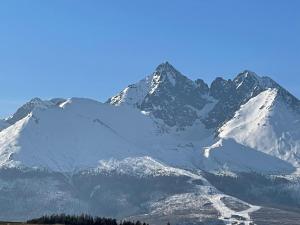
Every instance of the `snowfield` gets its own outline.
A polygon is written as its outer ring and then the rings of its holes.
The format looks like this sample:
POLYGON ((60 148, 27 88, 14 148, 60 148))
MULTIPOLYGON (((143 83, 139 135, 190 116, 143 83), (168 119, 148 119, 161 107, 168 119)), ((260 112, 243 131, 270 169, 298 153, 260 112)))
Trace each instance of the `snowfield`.
POLYGON ((71 98, 56 106, 46 107, 36 107, 26 116, 0 133, 0 165, 10 167, 14 166, 37 167, 50 169, 56 171, 67 172, 96 167, 101 160, 120 159, 132 157, 150 156, 167 164, 181 168, 215 170, 252 171, 271 173, 279 172, 283 174, 294 170, 289 164, 263 153, 229 140, 221 140, 210 147, 204 148, 214 142, 213 133, 205 128, 201 122, 197 123, 183 131, 175 131, 167 133, 161 133, 159 124, 153 121, 151 117, 142 113, 136 109, 126 106, 120 106, 116 107, 88 99, 71 98), (264 164, 259 162, 269 162, 264 164))
POLYGON ((143 154, 143 149, 137 149, 139 142, 138 136, 147 137, 151 135, 153 124, 150 119, 133 109, 124 106, 122 110, 93 100, 75 98, 66 101, 59 106, 44 109, 36 108, 29 114, 15 124, 4 130, 0 134, 1 145, 0 150, 0 155, 5 156, 1 162, 2 165, 9 164, 20 164, 31 167, 45 167, 59 171, 71 171, 84 168, 95 167, 100 159, 108 159, 112 157, 118 159, 138 154, 143 154))
POLYGON ((64 211, 70 213, 87 212, 97 215, 107 214, 121 218, 130 218, 148 221, 152 224, 188 222, 198 224, 202 223, 215 224, 254 224, 251 214, 261 208, 246 202, 249 196, 266 202, 287 207, 295 207, 300 202, 298 198, 300 153, 300 101, 270 78, 261 77, 250 71, 244 71, 231 80, 216 78, 210 86, 200 79, 192 81, 166 62, 158 66, 153 73, 135 84, 130 85, 104 103, 84 98, 57 99, 43 100, 36 97, 23 105, 11 117, 0 120, 0 219, 10 218, 14 215, 23 220, 28 213, 33 216, 64 211), (249 177, 259 186, 254 186, 245 179, 249 177), (222 194, 212 184, 224 189, 222 194), (19 197, 23 204, 18 206, 19 197), (273 187, 283 188, 274 191, 273 187))
MULTIPOLYGON (((98 166, 99 161, 148 156, 167 164, 186 169, 204 169, 210 171, 254 171, 266 173, 283 174, 292 173, 298 165, 300 157, 300 114, 290 106, 291 96, 285 96, 277 84, 268 77, 258 77, 255 73, 247 71, 237 76, 231 86, 235 84, 237 93, 243 93, 244 98, 251 98, 241 105, 232 117, 216 130, 206 127, 207 118, 214 116, 223 100, 219 100, 209 94, 208 88, 202 80, 195 83, 175 70, 169 63, 159 65, 155 72, 136 84, 129 86, 104 104, 94 100, 80 98, 43 100, 36 98, 25 104, 13 115, 0 123, 0 166, 12 167, 14 166, 39 167, 57 171, 77 171, 98 166), (162 100, 163 96, 172 101, 176 106, 190 102, 183 110, 187 110, 186 114, 173 115, 174 118, 184 119, 179 124, 190 123, 181 116, 192 116, 194 121, 192 125, 184 127, 168 126, 170 118, 164 116, 180 109, 168 108, 167 100, 162 100), (176 94, 179 87, 190 93, 186 97, 199 97, 201 101, 194 104, 188 99, 180 99, 176 94), (147 112, 140 108, 142 104, 147 105, 147 112), (260 94, 254 95, 254 91, 261 90, 260 94), (164 93, 161 97, 157 98, 157 93, 164 93), (244 94, 245 90, 251 92, 244 94)), ((221 80, 219 85, 226 85, 230 81, 221 80)), ((235 104, 240 104, 239 98, 235 104)))
POLYGON ((277 89, 268 89, 257 96, 251 99, 238 110, 233 118, 222 127, 219 130, 219 138, 231 138, 243 145, 250 147, 292 163, 296 166, 298 166, 300 155, 300 114, 294 112, 284 103, 279 95, 277 89))
POLYGON ((295 168, 290 164, 275 157, 245 146, 238 143, 232 139, 221 139, 211 146, 204 149, 204 156, 208 159, 204 161, 206 170, 210 171, 214 170, 218 170, 223 167, 223 171, 229 171, 258 172, 266 174, 289 174, 295 171, 295 168))

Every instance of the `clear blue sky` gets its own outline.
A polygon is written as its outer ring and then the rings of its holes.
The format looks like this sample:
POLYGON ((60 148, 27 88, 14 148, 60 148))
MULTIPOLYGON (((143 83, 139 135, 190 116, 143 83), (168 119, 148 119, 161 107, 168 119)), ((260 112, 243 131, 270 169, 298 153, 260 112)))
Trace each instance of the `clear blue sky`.
POLYGON ((300 96, 300 1, 296 0, 242 0, 217 0, 130 0, 126 1, 72 0, 1 0, 0 8, 0 116, 5 116, 11 113, 22 103, 36 96, 43 98, 80 96, 93 98, 103 101, 129 84, 137 81, 151 73, 160 62, 167 60, 183 73, 193 79, 201 78, 210 83, 215 76, 231 78, 244 69, 249 69, 261 75, 269 75, 298 97, 300 96))

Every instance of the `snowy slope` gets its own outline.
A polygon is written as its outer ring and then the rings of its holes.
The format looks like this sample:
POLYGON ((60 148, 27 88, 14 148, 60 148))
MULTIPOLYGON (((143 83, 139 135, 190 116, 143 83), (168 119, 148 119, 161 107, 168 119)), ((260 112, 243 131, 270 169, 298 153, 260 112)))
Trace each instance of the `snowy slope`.
POLYGON ((249 71, 245 71, 232 80, 216 79, 210 87, 201 80, 192 81, 178 71, 168 63, 163 63, 157 67, 154 73, 136 84, 128 86, 125 90, 108 100, 107 104, 88 99, 73 98, 68 100, 58 98, 45 101, 38 98, 33 99, 18 109, 16 113, 2 123, 4 127, 10 126, 0 132, 0 166, 13 166, 20 165, 32 167, 43 167, 60 171, 70 171, 96 167, 100 160, 117 159, 123 159, 128 157, 149 156, 166 164, 182 168, 195 169, 246 171, 274 172, 281 171, 285 173, 292 170, 290 166, 275 158, 267 155, 274 156, 297 165, 300 160, 299 152, 300 140, 299 128, 300 122, 298 110, 300 102, 268 77, 260 77, 249 71), (264 160, 269 161, 268 165, 260 165, 264 160), (224 123, 221 128, 215 127, 224 123))
POLYGON ((105 173, 112 174, 112 173, 120 175, 125 175, 141 177, 145 177, 172 176, 185 176, 189 177, 193 179, 205 179, 199 175, 194 174, 186 170, 181 169, 168 166, 160 162, 159 162, 148 156, 142 157, 134 157, 136 158, 131 157, 120 160, 110 159, 112 160, 101 160, 99 166, 91 171, 94 173, 105 173))
MULTIPOLYGON (((198 223, 253 224, 250 214, 260 208, 222 193, 209 183, 208 180, 219 187, 225 185, 223 192, 232 194, 227 178, 219 177, 209 172, 216 172, 226 176, 234 174, 237 182, 241 174, 250 174, 279 175, 290 174, 299 169, 300 157, 300 101, 268 77, 261 77, 250 71, 244 71, 232 80, 216 78, 210 87, 201 79, 193 81, 182 74, 167 62, 157 67, 154 73, 137 83, 129 86, 105 103, 89 99, 80 98, 43 100, 36 98, 23 105, 8 119, 0 120, 0 196, 0 218, 25 218, 24 215, 38 216, 47 213, 64 212, 73 213, 87 212, 96 215, 111 215, 121 218, 126 217, 148 221, 152 224, 175 223, 198 223)), ((263 179, 258 186, 253 187, 254 192, 260 192, 258 204, 270 184, 263 179)), ((280 193, 281 188, 275 197, 275 204, 289 194, 295 197, 295 192, 280 193)), ((288 186, 287 181, 274 179, 275 189, 283 184, 288 186)), ((239 193, 238 186, 233 189, 239 193)), ((246 183, 244 179, 238 182, 246 183)))
POLYGON ((264 152, 290 162, 295 165, 299 165, 300 153, 300 114, 291 109, 282 99, 282 98, 278 93, 278 89, 268 89, 257 96, 251 99, 237 111, 233 119, 232 119, 219 129, 219 137, 224 138, 232 138, 241 144, 264 152))
POLYGON ((176 188, 181 187, 182 183, 181 179, 192 186, 192 191, 189 186, 183 188, 181 193, 177 193, 173 191, 171 195, 152 195, 153 197, 146 205, 146 209, 144 209, 147 213, 140 215, 129 217, 132 219, 137 219, 152 222, 152 224, 161 224, 166 217, 175 224, 181 224, 182 222, 193 221, 204 222, 208 217, 214 221, 223 221, 227 224, 233 224, 242 222, 245 224, 251 224, 252 220, 250 217, 250 213, 258 210, 260 207, 252 205, 228 195, 223 194, 210 184, 202 175, 193 173, 189 171, 172 167, 157 161, 150 157, 138 157, 136 158, 130 157, 123 160, 103 160, 98 167, 85 173, 94 176, 101 174, 112 176, 121 176, 136 177, 140 179, 163 179, 159 182, 164 183, 163 178, 171 180, 167 184, 173 184, 171 178, 176 178, 176 188), (223 202, 224 197, 235 204, 243 205, 246 209, 236 210, 232 209, 223 202))
POLYGON ((210 171, 217 170, 215 171, 230 172, 257 172, 267 174, 269 173, 274 174, 289 174, 295 171, 295 168, 290 164, 277 158, 243 145, 238 143, 232 139, 221 139, 211 146, 204 149, 203 153, 206 159, 203 161, 205 170, 210 171))
MULTIPOLYGON (((185 131, 166 134, 161 134, 160 129, 149 116, 132 107, 124 106, 116 107, 88 99, 72 98, 63 102, 58 105, 51 105, 51 107, 34 107, 32 112, 9 127, 0 133, 0 166, 24 166, 48 168, 57 171, 71 171, 95 167, 100 160, 115 159, 122 159, 127 157, 144 156, 150 156, 169 164, 187 168, 200 168, 201 156, 198 152, 198 149, 211 142, 212 137, 211 132, 206 130, 202 123, 196 124, 185 131)), ((45 105, 40 102, 40 105, 45 105)))
MULTIPOLYGON (((72 98, 52 107, 35 107, 32 112, 0 133, 0 166, 23 166, 47 168, 56 171, 76 171, 96 167, 100 161, 112 159, 110 164, 115 167, 120 165, 114 163, 116 159, 120 160, 129 157, 142 157, 149 156, 166 164, 182 168, 194 169, 223 170, 229 162, 233 165, 229 167, 233 171, 244 171, 255 170, 263 172, 275 172, 279 170, 283 173, 292 170, 289 166, 274 158, 269 157, 257 151, 251 151, 252 163, 245 164, 239 163, 242 158, 245 162, 249 155, 242 151, 243 146, 237 145, 230 145, 235 152, 236 157, 229 160, 225 157, 229 154, 226 147, 222 152, 224 160, 211 160, 217 156, 209 157, 202 152, 203 147, 211 145, 214 141, 212 130, 207 130, 200 121, 192 126, 180 132, 161 133, 152 118, 131 107, 123 106, 116 107, 88 99, 72 98), (255 159, 268 160, 268 166, 264 168, 259 164, 255 163, 255 159)), ((131 164, 150 164, 146 157, 142 160, 134 161, 131 164)), ((102 169, 109 164, 102 164, 102 169)))
MULTIPOLYGON (((239 223, 251 225, 253 222, 250 217, 250 213, 257 211, 260 207, 252 205, 228 195, 223 194, 210 184, 202 175, 193 173, 189 171, 168 166, 157 161, 149 157, 140 157, 136 158, 127 158, 123 160, 118 160, 102 161, 100 166, 91 171, 93 175, 100 174, 104 174, 112 176, 122 176, 137 177, 141 179, 162 178, 170 179, 171 178, 177 178, 175 187, 181 187, 181 183, 180 178, 187 178, 186 182, 193 186, 191 191, 187 185, 180 194, 173 191, 171 196, 165 195, 161 195, 157 196, 153 195, 154 199, 151 199, 146 206, 146 212, 141 215, 130 216, 130 219, 148 221, 154 224, 161 224, 163 220, 171 221, 175 224, 180 224, 195 221, 205 223, 207 219, 211 221, 222 221, 226 224, 239 224, 239 223), (236 204, 236 209, 232 209, 228 205, 224 204, 224 198, 236 204), (238 209, 241 204, 244 208, 238 209)), ((173 184, 168 182, 169 185, 173 184)))
POLYGON ((125 107, 120 109, 103 104, 92 100, 73 98, 61 104, 60 106, 43 109, 37 108, 27 116, 8 128, 0 132, 0 139, 1 145, 0 150, 1 160, 1 164, 18 164, 18 162, 28 166, 35 166, 46 167, 57 170, 73 170, 78 168, 82 168, 95 166, 100 159, 106 159, 111 157, 120 158, 142 153, 143 149, 137 150, 135 144, 140 141, 134 137, 142 136, 146 138, 150 135, 149 130, 152 131, 153 122, 137 111, 125 107))
POLYGON ((293 169, 281 161, 254 150, 244 147, 236 143, 226 141, 220 152, 214 150, 207 154, 207 148, 203 153, 202 148, 214 142, 211 131, 206 129, 201 122, 183 131, 161 134, 156 125, 150 117, 133 108, 126 106, 115 107, 110 105, 87 99, 72 98, 58 105, 45 108, 37 107, 25 117, 1 132, 0 133, 0 166, 23 166, 47 168, 56 171, 77 171, 98 166, 100 160, 101 166, 97 169, 102 170, 110 168, 126 170, 122 165, 113 160, 127 159, 125 165, 130 161, 132 165, 145 165, 148 169, 152 166, 156 169, 162 167, 145 156, 149 156, 166 164, 182 168, 214 170, 221 170, 228 169, 232 171, 256 171, 272 173, 279 171, 281 175, 293 169), (131 162, 129 157, 146 157, 136 159, 131 162), (268 161, 265 166, 258 162, 268 161))
POLYGON ((154 79, 154 75, 150 75, 140 81, 136 84, 133 84, 129 86, 122 91, 117 95, 108 100, 110 104, 118 106, 126 104, 129 105, 136 107, 142 104, 143 101, 147 94, 155 89, 155 86, 152 81, 154 79))
POLYGON ((54 107, 65 101, 65 99, 58 98, 52 99, 48 101, 45 101, 39 98, 35 98, 26 103, 22 106, 10 117, 4 120, 9 124, 13 124, 20 120, 24 118, 35 109, 40 109, 42 110, 54 107))
POLYGON ((122 160, 112 160, 104 161, 96 168, 75 173, 70 177, 61 173, 52 173, 48 171, 30 170, 26 171, 9 169, 0 171, 0 207, 1 211, 0 219, 5 220, 9 219, 22 220, 47 214, 58 213, 79 214, 83 212, 93 215, 104 216, 112 216, 119 219, 130 218, 135 220, 138 218, 143 221, 151 220, 153 224, 163 224, 165 217, 174 224, 182 224, 182 222, 218 222, 223 221, 229 224, 236 222, 244 222, 249 225, 251 221, 249 213, 259 208, 230 196, 223 194, 215 188, 201 175, 184 170, 168 166, 149 157, 132 157, 122 160), (223 203, 223 198, 236 204, 235 209, 223 203), (14 173, 18 178, 11 178, 14 173), (240 218, 234 217, 239 214, 240 218))

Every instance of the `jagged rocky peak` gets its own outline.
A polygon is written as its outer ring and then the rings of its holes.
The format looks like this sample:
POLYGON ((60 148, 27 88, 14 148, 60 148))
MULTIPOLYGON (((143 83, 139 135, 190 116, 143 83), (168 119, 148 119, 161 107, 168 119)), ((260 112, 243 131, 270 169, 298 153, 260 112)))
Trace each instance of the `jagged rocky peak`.
POLYGON ((229 95, 233 92, 235 88, 234 83, 229 79, 230 80, 226 80, 221 77, 217 77, 212 83, 210 89, 210 95, 216 99, 220 99, 224 98, 224 97, 229 95))
POLYGON ((225 80, 225 79, 221 77, 217 77, 212 83, 210 89, 210 95, 217 99, 227 98, 229 94, 230 95, 240 95, 241 97, 245 97, 249 95, 251 95, 249 97, 257 95, 259 93, 267 88, 270 88, 275 87, 275 82, 271 82, 271 79, 267 77, 260 77, 253 72, 249 71, 250 70, 246 70, 241 73, 239 73, 232 81, 231 79, 225 80))
POLYGON ((226 80, 220 77, 216 78, 212 83, 210 89, 210 96, 218 100, 217 104, 214 107, 209 113, 207 119, 206 117, 203 121, 208 128, 216 128, 221 126, 233 117, 235 112, 244 104, 257 95, 266 90, 271 88, 277 90, 277 95, 276 99, 280 98, 283 103, 294 110, 300 112, 300 101, 286 90, 269 77, 264 76, 262 77, 251 71, 245 70, 237 75, 233 80, 226 80))
POLYGON ((300 105, 299 100, 292 95, 269 77, 261 77, 251 71, 247 70, 240 73, 232 80, 218 77, 212 82, 210 88, 201 78, 193 81, 181 73, 168 62, 158 65, 153 73, 136 84, 130 85, 114 97, 110 98, 107 102, 113 105, 129 105, 143 111, 147 112, 155 118, 161 120, 167 125, 171 127, 178 127, 180 128, 193 125, 198 118, 204 123, 207 128, 216 129, 232 118, 237 110, 250 99, 256 96, 269 88, 277 88, 278 94, 291 108, 296 109, 300 112, 300 105), (211 110, 206 111, 204 115, 201 111, 207 104, 214 102, 214 105, 211 110))
POLYGON ((244 71, 238 74, 234 79, 234 80, 236 83, 243 82, 245 80, 251 80, 256 82, 257 81, 261 80, 263 78, 259 76, 254 72, 249 70, 244 70, 244 71))
POLYGON ((203 121, 208 128, 215 128, 219 127, 234 116, 234 113, 239 109, 241 105, 247 102, 251 98, 256 96, 263 91, 269 88, 277 88, 280 86, 270 78, 266 77, 261 77, 254 73, 248 70, 245 70, 237 75, 233 80, 229 79, 227 80, 218 76, 212 83, 210 89, 210 95, 215 99, 219 100, 215 106, 209 113, 207 118, 203 121))
POLYGON ((159 65, 157 67, 155 71, 155 75, 157 75, 161 77, 162 79, 166 79, 166 78, 172 83, 173 83, 172 81, 176 80, 177 77, 183 76, 180 72, 175 69, 170 63, 166 61, 167 62, 162 63, 159 65))
POLYGON ((260 76, 256 74, 256 73, 249 70, 245 70, 237 75, 234 79, 235 84, 237 89, 241 90, 244 88, 255 90, 259 89, 264 90, 268 89, 269 88, 283 89, 280 85, 271 78, 267 76, 260 76))
POLYGON ((195 84, 196 84, 199 91, 203 94, 208 94, 209 92, 209 88, 208 84, 205 83, 204 80, 200 79, 196 79, 198 80, 195 80, 195 84))
POLYGON ((154 72, 150 77, 151 83, 150 89, 147 94, 153 94, 158 91, 164 88, 172 89, 179 85, 182 80, 188 80, 188 78, 183 75, 177 70, 170 64, 170 63, 166 62, 157 66, 157 67, 154 72))
POLYGON ((298 99, 272 79, 269 77, 265 76, 261 77, 256 74, 255 73, 248 70, 247 70, 242 73, 239 74, 234 80, 236 84, 238 92, 244 93, 248 93, 249 97, 253 97, 257 95, 263 91, 267 90, 268 88, 277 89, 277 98, 279 98, 289 107, 296 111, 300 112, 300 102, 298 99))
POLYGON ((209 102, 202 89, 198 84, 180 73, 180 72, 167 62, 159 65, 154 73, 153 86, 150 92, 148 92, 143 101, 140 108, 145 111, 151 112, 154 117, 163 120, 165 124, 171 127, 175 126, 181 128, 187 126, 191 126, 199 117, 198 112, 209 102), (156 80, 157 76, 161 79, 156 80))
POLYGON ((168 61, 159 65, 152 74, 134 85, 129 86, 114 97, 110 98, 107 102, 114 105, 131 105, 143 111, 148 112, 156 118, 162 120, 167 125, 171 127, 175 126, 181 128, 186 126, 190 126, 199 118, 198 113, 209 101, 207 96, 208 92, 208 87, 204 82, 199 80, 196 83, 185 76, 172 66, 168 61))
POLYGON ((166 72, 171 72, 180 73, 167 61, 164 62, 160 64, 156 67, 156 71, 159 72, 163 73, 166 72))
POLYGON ((266 78, 264 78, 260 77, 253 72, 249 71, 250 70, 245 70, 245 71, 237 75, 237 76, 234 80, 235 85, 238 93, 242 94, 243 95, 249 95, 249 97, 255 96, 267 88, 269 88, 273 87, 272 83, 269 83, 269 84, 265 82, 266 78))
POLYGON ((164 62, 157 66, 157 67, 151 77, 152 79, 152 83, 153 89, 150 91, 154 92, 158 86, 166 86, 169 88, 175 87, 179 85, 181 85, 182 82, 189 83, 192 85, 193 82, 181 73, 176 69, 168 62, 164 62))

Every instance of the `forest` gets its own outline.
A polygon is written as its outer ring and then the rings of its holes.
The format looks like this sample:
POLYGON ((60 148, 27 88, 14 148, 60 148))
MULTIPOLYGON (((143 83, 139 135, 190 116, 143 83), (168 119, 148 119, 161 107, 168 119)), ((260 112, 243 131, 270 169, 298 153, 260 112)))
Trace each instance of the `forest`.
POLYGON ((82 214, 78 216, 76 215, 55 214, 51 215, 46 215, 39 218, 33 219, 27 221, 27 224, 55 224, 76 225, 150 225, 139 221, 128 221, 124 220, 119 222, 115 219, 102 217, 94 217, 86 214, 82 214))

